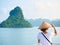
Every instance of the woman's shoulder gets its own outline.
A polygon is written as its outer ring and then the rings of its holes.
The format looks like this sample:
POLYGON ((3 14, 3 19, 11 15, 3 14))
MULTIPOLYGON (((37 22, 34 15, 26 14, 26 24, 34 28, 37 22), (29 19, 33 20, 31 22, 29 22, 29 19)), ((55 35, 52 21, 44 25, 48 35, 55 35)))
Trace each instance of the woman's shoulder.
POLYGON ((42 32, 38 32, 38 35, 41 35, 42 32))
POLYGON ((40 39, 41 37, 41 32, 38 32, 37 38, 40 39))
POLYGON ((53 32, 49 32, 46 34, 53 36, 54 36, 54 33, 53 32))

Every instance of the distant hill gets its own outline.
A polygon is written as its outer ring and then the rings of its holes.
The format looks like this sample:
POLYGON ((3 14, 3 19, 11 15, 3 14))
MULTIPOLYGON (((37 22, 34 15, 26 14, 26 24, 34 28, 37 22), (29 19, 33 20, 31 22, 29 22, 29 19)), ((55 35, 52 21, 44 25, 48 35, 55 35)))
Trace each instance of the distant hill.
POLYGON ((3 21, 0 25, 0 27, 13 28, 22 28, 27 27, 31 27, 31 24, 27 21, 25 20, 21 9, 18 5, 17 7, 16 7, 12 10, 10 11, 9 15, 10 15, 7 20, 3 21))
POLYGON ((53 20, 52 23, 56 25, 54 26, 60 27, 60 19, 55 19, 57 20, 53 20))
POLYGON ((40 26, 43 21, 45 21, 51 24, 53 24, 58 27, 60 27, 60 19, 52 20, 47 19, 43 19, 39 18, 40 19, 29 19, 28 21, 30 22, 33 27, 35 27, 40 26))

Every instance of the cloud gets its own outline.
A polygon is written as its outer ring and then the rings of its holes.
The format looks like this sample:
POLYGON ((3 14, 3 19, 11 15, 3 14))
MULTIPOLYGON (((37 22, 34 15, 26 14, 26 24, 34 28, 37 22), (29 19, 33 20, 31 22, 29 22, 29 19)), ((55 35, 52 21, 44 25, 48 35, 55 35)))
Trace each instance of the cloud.
POLYGON ((40 0, 41 1, 36 0, 35 3, 35 7, 38 8, 46 9, 49 8, 60 8, 60 3, 55 1, 56 2, 52 2, 52 0, 44 0, 46 1, 42 0, 44 1, 40 0))
POLYGON ((0 15, 1 17, 0 18, 0 22, 2 22, 2 21, 7 19, 9 15, 8 14, 8 9, 10 8, 0 8, 0 13, 1 11, 0 15))
POLYGON ((42 18, 55 19, 59 18, 60 16, 59 17, 60 13, 60 1, 56 0, 35 0, 34 4, 35 8, 34 15, 31 16, 32 15, 29 15, 33 18, 33 17, 37 18, 35 17, 40 18, 38 17, 42 18))

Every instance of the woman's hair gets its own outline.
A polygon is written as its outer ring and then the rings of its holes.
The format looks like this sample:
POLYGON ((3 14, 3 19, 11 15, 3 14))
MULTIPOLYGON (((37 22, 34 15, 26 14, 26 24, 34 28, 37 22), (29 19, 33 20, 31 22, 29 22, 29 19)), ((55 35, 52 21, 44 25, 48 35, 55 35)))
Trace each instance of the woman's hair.
POLYGON ((43 31, 43 32, 49 29, 47 28, 43 29, 40 30, 43 31))

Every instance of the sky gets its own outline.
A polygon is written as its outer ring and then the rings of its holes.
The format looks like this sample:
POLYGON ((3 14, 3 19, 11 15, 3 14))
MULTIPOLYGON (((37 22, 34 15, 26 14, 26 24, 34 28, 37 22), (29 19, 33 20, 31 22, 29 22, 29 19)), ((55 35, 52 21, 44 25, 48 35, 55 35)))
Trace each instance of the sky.
POLYGON ((10 10, 14 9, 16 6, 20 6, 23 12, 24 18, 27 19, 33 19, 40 18, 44 18, 52 20, 56 19, 60 19, 60 0, 1 0, 0 3, 0 22, 2 22, 2 21, 7 19, 9 16, 9 14, 10 10))

